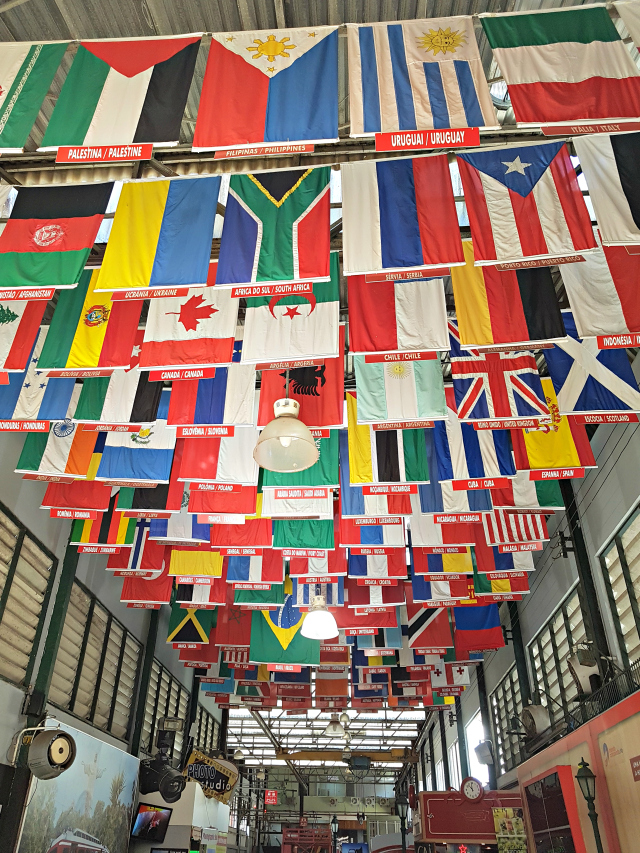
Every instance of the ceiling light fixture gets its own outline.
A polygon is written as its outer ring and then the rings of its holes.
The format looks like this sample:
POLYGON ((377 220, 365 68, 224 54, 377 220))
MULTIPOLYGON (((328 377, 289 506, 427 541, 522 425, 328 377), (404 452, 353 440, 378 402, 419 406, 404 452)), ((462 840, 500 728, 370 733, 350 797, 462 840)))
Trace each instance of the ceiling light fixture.
POLYGON ((317 594, 314 598, 313 603, 302 624, 301 635, 309 639, 322 640, 330 639, 338 635, 338 628, 334 615, 328 611, 324 596, 317 594))
POLYGON ((285 397, 274 401, 274 417, 261 432, 253 454, 255 460, 259 466, 267 470, 284 473, 291 473, 305 470, 311 467, 319 459, 319 452, 309 428, 298 419, 300 404, 295 400, 289 398, 289 370, 286 370, 285 397))
POLYGON ((338 719, 338 713, 331 714, 331 720, 324 732, 323 736, 329 737, 344 736, 344 728, 340 723, 338 719))

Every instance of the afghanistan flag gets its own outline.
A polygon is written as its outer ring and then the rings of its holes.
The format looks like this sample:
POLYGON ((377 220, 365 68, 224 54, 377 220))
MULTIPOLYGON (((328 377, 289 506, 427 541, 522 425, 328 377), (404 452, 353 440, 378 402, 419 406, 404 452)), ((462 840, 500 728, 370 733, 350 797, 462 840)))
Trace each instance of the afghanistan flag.
POLYGON ((566 10, 546 10, 530 13, 482 16, 481 21, 496 60, 507 84, 517 123, 537 124, 584 121, 600 121, 621 118, 637 118, 640 113, 640 73, 604 5, 566 10))
POLYGON ((102 221, 113 187, 113 182, 95 184, 80 184, 39 187, 20 187, 9 219, 0 237, 0 288, 74 288, 78 282, 102 221))
POLYGON ((129 40, 82 41, 58 98, 41 145, 44 150, 65 146, 123 145, 134 143, 176 144, 179 138, 180 127, 201 39, 200 34, 179 38, 157 38, 129 40))
POLYGON ((329 200, 330 167, 231 176, 215 284, 246 284, 254 282, 290 282, 298 280, 326 280, 330 277, 329 262, 330 233, 329 200))
POLYGON ((337 488, 339 484, 339 430, 327 430, 327 437, 315 437, 315 443, 320 455, 317 461, 310 467, 303 471, 288 473, 275 472, 265 469, 263 477, 263 487, 284 487, 307 486, 337 488))
POLYGON ((5 152, 20 152, 24 146, 67 47, 69 42, 43 42, 39 43, 23 42, 8 43, 4 41, 0 63, 0 79, 1 83, 0 106, 0 151, 5 152))
POLYGON ((463 247, 466 261, 465 266, 450 268, 460 340, 462 347, 481 347, 502 344, 527 344, 547 341, 565 337, 565 331, 553 281, 549 267, 535 267, 500 272, 493 266, 474 266, 473 246, 471 240, 464 240, 463 247))
POLYGON ((282 663, 308 665, 317 665, 320 661, 320 641, 304 638, 300 632, 306 614, 294 606, 291 580, 287 578, 284 585, 285 603, 276 610, 254 611, 251 618, 250 661, 254 663, 282 663))

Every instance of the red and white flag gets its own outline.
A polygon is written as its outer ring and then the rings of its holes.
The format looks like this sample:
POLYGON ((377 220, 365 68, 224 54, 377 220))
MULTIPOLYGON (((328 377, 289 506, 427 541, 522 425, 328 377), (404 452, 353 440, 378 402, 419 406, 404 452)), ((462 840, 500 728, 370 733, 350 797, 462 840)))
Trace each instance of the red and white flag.
POLYGON ((549 539, 545 514, 510 512, 506 510, 495 510, 490 513, 486 513, 482 516, 486 542, 489 545, 512 544, 522 542, 541 541, 549 539))

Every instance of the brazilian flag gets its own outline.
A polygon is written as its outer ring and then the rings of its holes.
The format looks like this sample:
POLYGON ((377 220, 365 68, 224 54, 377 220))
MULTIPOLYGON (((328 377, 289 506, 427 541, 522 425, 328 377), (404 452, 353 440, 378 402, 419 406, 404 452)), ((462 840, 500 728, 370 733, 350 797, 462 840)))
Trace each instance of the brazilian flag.
POLYGON ((291 579, 287 577, 284 584, 284 604, 276 610, 253 611, 252 617, 249 660, 255 663, 275 663, 309 665, 318 665, 320 661, 320 641, 304 638, 300 632, 306 614, 293 606, 292 585, 291 579))

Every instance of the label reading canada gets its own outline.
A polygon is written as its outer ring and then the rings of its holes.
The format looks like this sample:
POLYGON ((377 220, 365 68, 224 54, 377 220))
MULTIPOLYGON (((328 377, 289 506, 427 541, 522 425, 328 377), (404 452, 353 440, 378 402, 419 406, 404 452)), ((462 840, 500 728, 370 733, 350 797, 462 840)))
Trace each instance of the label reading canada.
POLYGON ((451 128, 432 130, 420 130, 400 132, 375 133, 375 151, 384 151, 408 150, 442 148, 480 146, 480 140, 479 127, 471 128, 451 128))
POLYGON ((269 296, 282 296, 313 293, 313 282, 291 282, 293 283, 273 284, 263 284, 245 285, 231 288, 231 298, 245 298, 269 296))
POLYGON ((233 437, 235 433, 235 427, 232 425, 221 425, 197 426, 194 425, 190 426, 177 426, 177 438, 196 437, 233 437))
POLYGON ((362 495, 398 494, 417 494, 418 490, 417 483, 410 483, 412 484, 384 485, 362 485, 362 495))
POLYGON ((211 367, 205 368, 201 367, 199 368, 186 368, 150 371, 149 374, 149 381, 182 380, 187 380, 209 378, 215 377, 216 367, 211 367))
POLYGON ((100 146, 60 146, 57 151, 56 163, 99 162, 113 162, 150 160, 152 156, 153 143, 137 144, 115 146, 104 145, 100 146))

